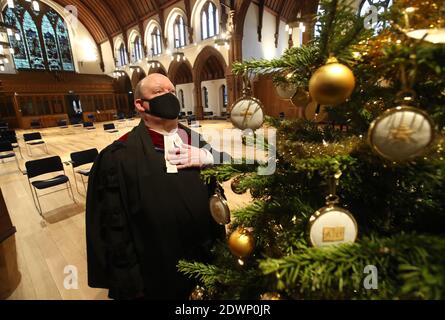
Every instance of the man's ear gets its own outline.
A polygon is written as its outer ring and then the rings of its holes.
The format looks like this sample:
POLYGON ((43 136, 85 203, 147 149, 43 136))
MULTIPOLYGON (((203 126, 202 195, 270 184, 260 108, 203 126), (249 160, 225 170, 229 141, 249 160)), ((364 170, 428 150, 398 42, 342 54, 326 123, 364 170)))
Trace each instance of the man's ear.
POLYGON ((144 102, 140 99, 136 99, 134 102, 134 103, 136 110, 142 113, 145 112, 145 109, 143 105, 144 102))

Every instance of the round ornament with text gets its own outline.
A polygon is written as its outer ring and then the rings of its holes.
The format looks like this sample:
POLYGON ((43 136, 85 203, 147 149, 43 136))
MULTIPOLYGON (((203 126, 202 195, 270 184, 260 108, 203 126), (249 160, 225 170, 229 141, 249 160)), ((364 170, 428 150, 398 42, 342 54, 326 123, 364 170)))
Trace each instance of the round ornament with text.
POLYGON ((395 108, 387 110, 371 124, 368 133, 368 140, 373 150, 383 158, 396 162, 401 162, 409 160, 424 153, 430 147, 434 140, 435 133, 434 128, 434 123, 427 113, 419 109, 407 106, 400 106, 395 108))
POLYGON ((311 216, 309 223, 310 227, 309 236, 310 234, 310 243, 315 247, 320 247, 340 244, 345 243, 352 243, 356 240, 358 232, 358 227, 354 218, 350 212, 342 208, 331 205, 320 209, 311 216))
POLYGON ((227 202, 220 194, 216 193, 210 198, 209 202, 211 214, 213 218, 218 224, 223 225, 230 223, 231 218, 230 217, 230 210, 228 206, 227 202))
POLYGON ((249 129, 254 131, 258 129, 263 125, 264 119, 264 115, 263 106, 261 102, 257 99, 253 97, 243 97, 243 98, 236 100, 231 109, 230 115, 230 119, 233 125, 237 128, 242 130, 249 129))

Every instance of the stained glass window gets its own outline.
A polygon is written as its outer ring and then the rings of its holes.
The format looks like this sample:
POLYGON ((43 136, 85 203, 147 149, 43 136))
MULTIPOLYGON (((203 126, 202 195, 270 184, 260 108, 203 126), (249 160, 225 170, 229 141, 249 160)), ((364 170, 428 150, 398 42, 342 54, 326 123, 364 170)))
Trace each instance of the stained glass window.
POLYGON ((70 45, 69 36, 67 30, 63 21, 60 17, 57 24, 57 33, 58 43, 60 50, 63 65, 63 69, 67 71, 74 71, 74 68, 70 45))
POLYGON ((61 70, 60 58, 59 53, 56 36, 54 29, 51 24, 47 16, 45 15, 42 20, 42 33, 45 46, 48 63, 48 68, 51 70, 61 70))
POLYGON ((6 7, 3 11, 4 21, 8 24, 15 26, 17 29, 9 38, 11 46, 14 50, 13 57, 17 69, 57 70, 74 71, 74 65, 68 31, 63 20, 57 12, 45 4, 40 2, 40 11, 33 10, 32 2, 24 2, 22 3, 16 3, 14 8, 6 7))
POLYGON ((202 11, 201 16, 202 38, 203 40, 214 36, 219 33, 218 10, 216 6, 213 2, 209 1, 204 4, 202 11))
POLYGON ((45 65, 44 63, 41 45, 39 37, 39 32, 34 21, 28 11, 24 15, 23 22, 23 26, 27 48, 28 49, 31 67, 33 69, 45 69, 45 65))
POLYGON ((27 51, 24 44, 24 39, 22 30, 21 25, 16 16, 14 12, 9 8, 4 12, 4 21, 9 25, 15 26, 18 31, 17 33, 9 36, 9 40, 11 47, 15 50, 13 56, 15 64, 18 69, 29 69, 30 67, 27 51))

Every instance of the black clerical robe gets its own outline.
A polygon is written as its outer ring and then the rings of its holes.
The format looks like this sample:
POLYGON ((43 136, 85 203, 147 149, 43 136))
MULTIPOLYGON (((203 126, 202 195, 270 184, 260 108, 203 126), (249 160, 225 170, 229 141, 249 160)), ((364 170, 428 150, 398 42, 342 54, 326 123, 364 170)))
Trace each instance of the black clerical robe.
POLYGON ((224 229, 215 223, 209 211, 208 199, 213 190, 201 180, 199 167, 181 170, 176 174, 166 173, 164 152, 155 147, 145 125, 143 121, 123 139, 116 141, 101 152, 94 164, 90 173, 86 205, 86 219, 88 278, 89 287, 109 288, 109 297, 115 299, 130 299, 140 297, 151 299, 187 299, 195 283, 177 271, 177 262, 181 259, 207 261, 210 256, 210 250, 215 240, 224 236, 224 229))

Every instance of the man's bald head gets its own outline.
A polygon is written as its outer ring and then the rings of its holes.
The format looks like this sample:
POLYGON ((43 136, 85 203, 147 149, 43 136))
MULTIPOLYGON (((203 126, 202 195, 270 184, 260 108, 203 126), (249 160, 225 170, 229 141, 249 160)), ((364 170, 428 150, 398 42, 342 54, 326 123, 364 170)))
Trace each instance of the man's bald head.
POLYGON ((149 100, 157 96, 170 92, 174 92, 174 87, 171 81, 165 76, 159 73, 154 73, 147 76, 138 83, 135 90, 134 96, 135 102, 139 99, 147 99, 149 100))

